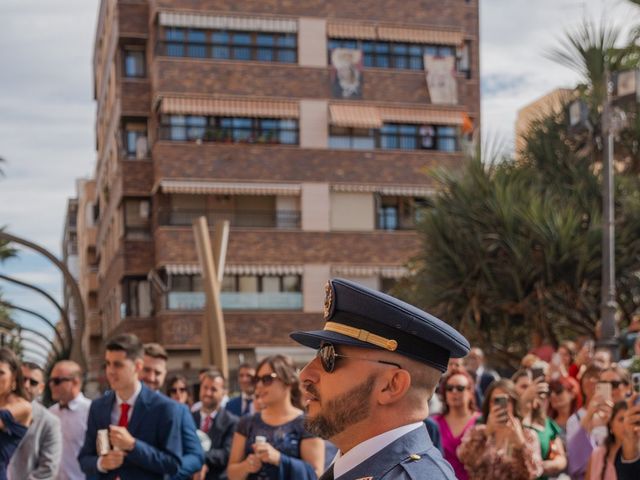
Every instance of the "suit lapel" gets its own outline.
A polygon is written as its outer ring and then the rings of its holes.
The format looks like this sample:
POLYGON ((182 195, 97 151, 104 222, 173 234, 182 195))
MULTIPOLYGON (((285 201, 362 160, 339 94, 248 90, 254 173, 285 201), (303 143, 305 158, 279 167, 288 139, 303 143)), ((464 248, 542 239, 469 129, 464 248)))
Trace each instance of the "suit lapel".
POLYGON ((131 418, 129 422, 128 431, 132 434, 138 432, 139 426, 146 416, 148 411, 149 395, 159 394, 151 391, 142 383, 142 388, 138 397, 135 402, 131 418))

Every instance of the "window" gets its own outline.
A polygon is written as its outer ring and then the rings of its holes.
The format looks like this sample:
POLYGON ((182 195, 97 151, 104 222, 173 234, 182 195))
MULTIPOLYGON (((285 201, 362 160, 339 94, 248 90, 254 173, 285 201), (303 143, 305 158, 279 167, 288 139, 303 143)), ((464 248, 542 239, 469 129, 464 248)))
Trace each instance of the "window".
POLYGON ((415 229, 417 223, 423 214, 424 209, 428 204, 428 200, 420 197, 378 196, 376 200, 378 208, 377 228, 383 230, 402 230, 415 229))
MULTIPOLYGON (((338 48, 361 49, 363 53, 363 66, 368 67, 419 70, 424 70, 423 55, 427 54, 441 56, 456 56, 456 50, 454 46, 435 45, 367 40, 339 39, 329 39, 328 45, 329 51, 329 60, 331 50, 338 48)), ((458 71, 468 72, 463 63, 458 62, 458 71)))
POLYGON ((375 133, 374 129, 368 129, 352 128, 331 126, 329 136, 329 148, 342 149, 359 149, 368 150, 376 148, 375 133))
POLYGON ((240 143, 276 144, 298 144, 298 121, 291 119, 232 117, 197 116, 191 115, 166 115, 161 118, 161 136, 162 140, 183 141, 190 141, 199 140, 209 142, 240 143))
POLYGON ((164 32, 164 39, 160 44, 160 52, 165 55, 177 57, 206 58, 268 62, 297 63, 297 34, 264 32, 229 31, 202 29, 166 28, 164 32))
POLYGON ((150 285, 145 277, 124 277, 122 284, 122 295, 123 303, 121 306, 121 315, 128 317, 147 317, 152 314, 150 285))
POLYGON ((129 198, 124 200, 124 214, 125 234, 127 239, 145 239, 149 238, 150 232, 150 201, 148 198, 138 199, 129 198))
POLYGON ((125 154, 129 159, 142 159, 148 157, 147 130, 146 123, 138 122, 125 122, 123 129, 123 143, 125 154))
POLYGON ((301 292, 301 286, 302 282, 301 275, 225 275, 222 285, 221 291, 226 292, 251 293, 280 293, 284 292, 295 293, 301 292))
POLYGON ((423 149, 450 152, 455 152, 458 148, 458 128, 453 126, 402 124, 390 124, 384 124, 380 131, 380 148, 385 149, 397 149, 412 150, 423 149))
POLYGON ((124 54, 124 72, 126 77, 146 77, 145 68, 145 53, 143 49, 141 49, 130 47, 125 47, 124 54))

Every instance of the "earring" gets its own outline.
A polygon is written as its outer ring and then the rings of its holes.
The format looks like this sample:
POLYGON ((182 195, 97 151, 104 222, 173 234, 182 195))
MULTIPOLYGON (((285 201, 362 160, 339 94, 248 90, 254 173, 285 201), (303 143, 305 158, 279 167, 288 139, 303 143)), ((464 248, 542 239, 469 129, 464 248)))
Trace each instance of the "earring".
POLYGON ((16 391, 17 386, 15 380, 12 384, 11 391, 14 392, 16 391))

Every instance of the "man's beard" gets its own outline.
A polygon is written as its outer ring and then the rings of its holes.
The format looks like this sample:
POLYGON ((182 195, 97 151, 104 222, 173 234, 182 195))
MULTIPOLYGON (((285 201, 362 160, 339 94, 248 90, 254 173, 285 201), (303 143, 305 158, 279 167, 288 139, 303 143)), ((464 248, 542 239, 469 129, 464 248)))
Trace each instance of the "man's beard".
MULTIPOLYGON (((329 439, 342 432, 348 427, 365 419, 369 414, 370 410, 369 401, 375 381, 375 375, 370 375, 366 381, 326 403, 315 417, 306 416, 305 421, 305 428, 311 433, 325 439, 329 439)), ((317 401, 321 404, 321 399, 313 384, 309 384, 306 388, 309 393, 316 397, 317 401)))

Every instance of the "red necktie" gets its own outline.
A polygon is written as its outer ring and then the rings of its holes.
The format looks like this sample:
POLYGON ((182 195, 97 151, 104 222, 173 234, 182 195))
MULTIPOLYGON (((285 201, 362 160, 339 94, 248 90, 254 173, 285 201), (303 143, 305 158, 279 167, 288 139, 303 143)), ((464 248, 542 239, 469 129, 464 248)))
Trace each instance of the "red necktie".
POLYGON ((124 427, 128 427, 128 423, 129 419, 128 415, 130 407, 132 407, 130 405, 126 403, 122 403, 120 406, 121 412, 120 417, 118 422, 118 426, 124 427))
POLYGON ((211 417, 209 416, 207 416, 204 421, 203 430, 207 434, 211 427, 211 417))

